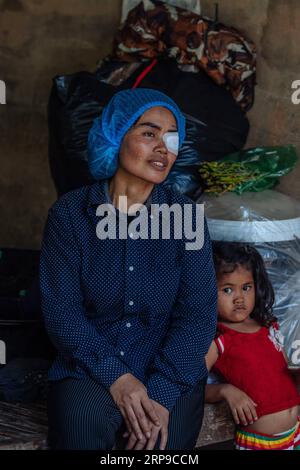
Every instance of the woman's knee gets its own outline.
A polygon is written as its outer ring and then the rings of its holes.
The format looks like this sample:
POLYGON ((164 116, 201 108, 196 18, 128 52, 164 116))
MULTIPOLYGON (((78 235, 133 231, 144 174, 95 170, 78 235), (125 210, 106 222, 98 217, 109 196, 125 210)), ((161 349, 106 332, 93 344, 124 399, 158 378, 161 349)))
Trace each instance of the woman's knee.
POLYGON ((169 424, 169 434, 166 449, 173 450, 190 450, 195 447, 199 433, 200 432, 203 419, 204 409, 204 398, 206 379, 206 377, 196 385, 191 392, 178 399, 170 415, 169 424))
POLYGON ((122 418, 121 414, 113 402, 108 392, 101 386, 95 388, 95 384, 91 383, 79 383, 68 380, 63 383, 52 385, 48 397, 48 413, 49 427, 48 440, 50 448, 57 449, 113 449, 116 432, 122 423, 122 418))
POLYGON ((84 418, 83 420, 62 421, 49 424, 48 439, 48 444, 50 449, 63 450, 111 450, 114 446, 116 437, 116 430, 111 422, 105 423, 95 426, 95 423, 84 418))

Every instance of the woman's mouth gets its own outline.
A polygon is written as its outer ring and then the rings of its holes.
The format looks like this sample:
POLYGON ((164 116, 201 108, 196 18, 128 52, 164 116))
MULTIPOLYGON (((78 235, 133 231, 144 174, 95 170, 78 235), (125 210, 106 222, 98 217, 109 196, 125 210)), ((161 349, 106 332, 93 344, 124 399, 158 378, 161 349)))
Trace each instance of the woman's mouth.
POLYGON ((153 160, 149 161, 149 164, 156 170, 161 172, 164 171, 167 165, 164 163, 160 161, 156 160, 153 160))

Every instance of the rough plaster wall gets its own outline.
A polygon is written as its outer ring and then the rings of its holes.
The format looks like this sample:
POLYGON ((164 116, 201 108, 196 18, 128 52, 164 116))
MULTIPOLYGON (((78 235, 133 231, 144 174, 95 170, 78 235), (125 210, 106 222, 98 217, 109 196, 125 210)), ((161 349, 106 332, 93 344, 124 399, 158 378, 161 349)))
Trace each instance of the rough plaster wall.
MULTIPOLYGON (((47 135, 46 106, 52 77, 61 73, 70 73, 80 70, 93 70, 97 61, 110 51, 113 35, 118 25, 121 11, 121 0, 0 0, 0 78, 7 82, 7 105, 0 105, 0 152, 1 162, 0 185, 0 246, 39 248, 43 226, 49 205, 55 200, 56 195, 49 173, 47 157, 47 135)), ((258 45, 258 73, 255 105, 249 114, 251 129, 247 146, 295 143, 300 151, 300 105, 293 105, 290 101, 292 80, 300 79, 299 59, 300 27, 300 0, 219 0, 219 20, 242 30, 258 45)), ((278 189, 300 200, 299 176, 300 166, 283 179, 278 189)), ((201 0, 203 14, 213 16, 215 0, 201 0)))
MULTIPOLYGON (((246 146, 250 147, 262 145, 282 145, 290 143, 296 146, 300 157, 300 105, 294 105, 291 101, 291 85, 294 80, 300 79, 300 0, 218 0, 219 6, 219 20, 241 30, 256 43, 258 50, 256 96, 254 105, 248 115, 250 120, 251 128, 246 146)), ((296 169, 282 179, 277 189, 300 200, 300 163, 296 169)), ((202 13, 208 16, 214 15, 214 2, 210 0, 201 0, 202 13)))
POLYGON ((47 144, 48 140, 46 110, 52 77, 58 74, 72 73, 81 70, 93 71, 99 59, 110 52, 114 33, 119 23, 121 11, 121 0, 0 0, 0 78, 6 82, 7 92, 7 105, 0 105, 0 155, 1 161, 0 184, 0 247, 39 248, 47 211, 56 198, 56 193, 48 169, 47 144))

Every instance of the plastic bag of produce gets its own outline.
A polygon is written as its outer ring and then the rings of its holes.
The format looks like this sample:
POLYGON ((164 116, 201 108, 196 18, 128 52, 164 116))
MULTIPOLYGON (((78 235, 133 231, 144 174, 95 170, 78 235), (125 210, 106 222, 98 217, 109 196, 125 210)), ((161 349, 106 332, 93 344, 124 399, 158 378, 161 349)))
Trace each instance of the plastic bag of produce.
POLYGON ((203 162, 200 167, 199 171, 202 182, 205 188, 204 191, 219 194, 230 191, 241 194, 247 191, 257 192, 273 188, 278 182, 280 177, 289 173, 295 167, 298 158, 296 149, 292 144, 285 146, 261 147, 252 148, 229 155, 216 162, 203 162))

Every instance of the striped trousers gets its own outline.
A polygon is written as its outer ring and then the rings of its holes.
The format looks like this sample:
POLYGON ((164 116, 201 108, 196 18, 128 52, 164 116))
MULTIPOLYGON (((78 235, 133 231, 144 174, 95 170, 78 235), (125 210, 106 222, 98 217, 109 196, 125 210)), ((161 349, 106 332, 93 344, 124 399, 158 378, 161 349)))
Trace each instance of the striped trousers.
MULTIPOLYGON (((56 382, 51 382, 48 397, 48 420, 49 424, 48 441, 50 449, 79 450, 109 450, 113 449, 124 450, 127 442, 122 436, 126 428, 122 415, 113 400, 111 395, 104 387, 88 377, 84 379, 67 378, 56 382)), ((198 383, 191 391, 177 399, 169 417, 168 438, 166 449, 185 450, 194 449, 203 419, 204 403, 205 378, 198 383)), ((154 449, 159 449, 159 437, 154 449)))

